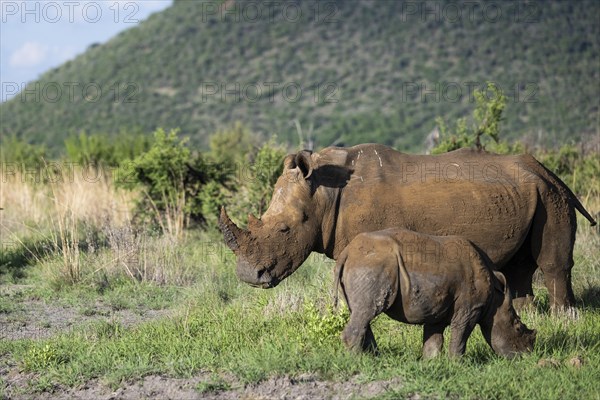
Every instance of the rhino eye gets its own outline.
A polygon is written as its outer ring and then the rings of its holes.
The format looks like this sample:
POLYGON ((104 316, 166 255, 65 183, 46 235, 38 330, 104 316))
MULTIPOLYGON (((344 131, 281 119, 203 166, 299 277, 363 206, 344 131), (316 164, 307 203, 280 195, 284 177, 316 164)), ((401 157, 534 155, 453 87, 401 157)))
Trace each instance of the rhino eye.
POLYGON ((278 231, 282 232, 286 232, 289 231, 290 228, 284 223, 280 223, 277 227, 278 231))

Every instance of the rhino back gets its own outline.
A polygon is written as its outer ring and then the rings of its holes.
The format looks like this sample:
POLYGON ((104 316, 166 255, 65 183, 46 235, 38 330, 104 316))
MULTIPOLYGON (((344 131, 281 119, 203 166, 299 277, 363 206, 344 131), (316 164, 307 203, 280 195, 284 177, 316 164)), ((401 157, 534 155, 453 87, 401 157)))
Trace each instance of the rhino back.
POLYGON ((432 235, 458 235, 466 237, 486 252, 493 262, 501 266, 511 258, 526 238, 537 203, 537 181, 535 176, 529 176, 529 180, 520 179, 519 158, 494 155, 465 149, 436 156, 403 154, 383 145, 360 145, 346 150, 345 164, 351 171, 350 178, 343 189, 340 202, 336 230, 336 247, 331 255, 335 257, 359 232, 369 232, 396 226, 432 235))

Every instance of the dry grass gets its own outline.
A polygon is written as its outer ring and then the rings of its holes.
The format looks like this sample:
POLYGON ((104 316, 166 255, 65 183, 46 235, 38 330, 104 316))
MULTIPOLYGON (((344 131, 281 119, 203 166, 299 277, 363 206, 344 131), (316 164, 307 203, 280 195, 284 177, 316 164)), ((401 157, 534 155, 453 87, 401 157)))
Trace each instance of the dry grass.
POLYGON ((75 169, 70 172, 67 168, 52 172, 51 179, 41 179, 49 175, 42 170, 35 174, 20 172, 7 176, 3 176, 0 182, 0 207, 4 208, 0 216, 0 227, 3 237, 25 237, 33 232, 46 230, 56 227, 58 223, 66 218, 93 226, 100 226, 108 221, 115 226, 121 226, 131 221, 132 203, 137 194, 116 187, 108 171, 75 169))
MULTIPOLYGON (((54 267, 53 275, 70 283, 78 282, 81 278, 82 270, 80 248, 84 227, 98 230, 103 224, 117 227, 130 224, 132 204, 135 194, 115 186, 108 170, 53 168, 47 167, 33 171, 22 171, 3 177, 0 189, 0 205, 3 209, 0 215, 0 231, 4 247, 27 246, 25 243, 30 239, 47 241, 61 257, 60 267, 54 267)), ((38 256, 30 251, 34 258, 38 256)))

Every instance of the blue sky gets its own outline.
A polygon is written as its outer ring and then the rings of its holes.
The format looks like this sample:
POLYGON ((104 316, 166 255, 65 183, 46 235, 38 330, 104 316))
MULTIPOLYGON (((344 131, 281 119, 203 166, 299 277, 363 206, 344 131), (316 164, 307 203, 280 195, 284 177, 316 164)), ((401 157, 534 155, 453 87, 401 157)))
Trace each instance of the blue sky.
POLYGON ((4 101, 14 95, 15 87, 23 87, 27 82, 37 79, 43 72, 58 66, 82 53, 93 43, 103 43, 121 31, 133 27, 153 13, 164 9, 172 5, 172 0, 97 0, 93 1, 61 0, 0 0, 0 100, 4 101))

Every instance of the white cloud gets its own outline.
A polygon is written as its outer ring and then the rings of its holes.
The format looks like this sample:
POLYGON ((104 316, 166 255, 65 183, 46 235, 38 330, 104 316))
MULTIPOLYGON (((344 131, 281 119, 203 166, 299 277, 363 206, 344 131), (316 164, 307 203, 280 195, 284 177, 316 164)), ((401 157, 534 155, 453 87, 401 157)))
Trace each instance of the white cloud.
POLYGON ((20 48, 13 52, 10 58, 9 62, 11 66, 16 67, 29 67, 34 66, 42 62, 46 58, 48 51, 47 47, 37 42, 25 42, 20 48))

